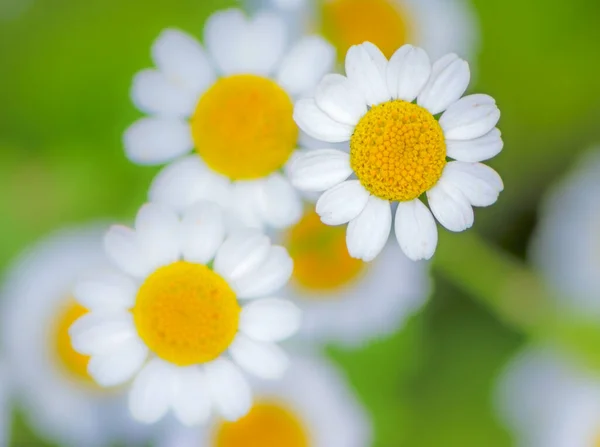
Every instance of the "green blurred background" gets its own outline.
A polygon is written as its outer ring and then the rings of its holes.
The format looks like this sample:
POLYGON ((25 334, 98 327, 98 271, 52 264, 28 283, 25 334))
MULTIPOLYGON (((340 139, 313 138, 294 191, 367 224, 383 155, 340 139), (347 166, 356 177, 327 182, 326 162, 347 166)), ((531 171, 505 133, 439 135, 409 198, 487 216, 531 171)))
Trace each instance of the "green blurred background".
MULTIPOLYGON (((0 270, 29 243, 63 224, 105 217, 127 222, 145 199, 147 186, 157 169, 134 166, 125 159, 121 142, 122 131, 140 114, 132 107, 128 93, 133 73, 151 64, 148 47, 163 27, 176 26, 199 36, 206 16, 215 9, 235 3, 223 0, 31 0, 31 5, 17 18, 0 22, 0 270)), ((500 125, 505 141, 505 151, 490 164, 501 174, 507 187, 495 207, 477 210, 475 230, 492 243, 524 259, 529 238, 536 221, 536 208, 546 189, 574 162, 578 154, 600 140, 600 3, 596 0, 549 1, 545 0, 473 0, 481 25, 482 44, 477 63, 477 84, 470 89, 494 95, 503 113, 500 125)), ((525 340, 523 335, 503 325, 500 320, 453 284, 435 274, 436 291, 425 309, 400 333, 359 352, 330 349, 331 356, 344 367, 373 418, 376 430, 376 447, 499 447, 512 445, 510 436, 497 424, 490 403, 490 393, 498 371, 525 340)), ((14 446, 42 445, 17 417, 15 421, 14 446)), ((24 0, 0 0, 0 11, 26 6, 24 0)))

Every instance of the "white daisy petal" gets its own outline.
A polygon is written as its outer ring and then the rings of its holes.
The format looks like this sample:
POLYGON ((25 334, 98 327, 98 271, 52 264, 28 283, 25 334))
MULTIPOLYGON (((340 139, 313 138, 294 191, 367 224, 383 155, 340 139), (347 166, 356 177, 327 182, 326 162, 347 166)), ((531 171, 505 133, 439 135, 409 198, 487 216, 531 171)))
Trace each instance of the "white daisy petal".
POLYGON ((340 123, 334 120, 330 117, 317 106, 314 99, 300 99, 295 104, 293 117, 298 127, 309 135, 322 141, 333 143, 349 141, 354 129, 349 125, 340 123))
POLYGON ((237 367, 228 360, 221 358, 205 365, 205 369, 210 393, 217 409, 223 418, 230 421, 235 421, 247 414, 251 407, 252 403, 252 397, 250 388, 246 380, 237 367))
POLYGON ((286 249, 280 246, 272 246, 266 260, 259 268, 255 269, 242 277, 233 284, 239 299, 250 299, 259 297, 269 295, 281 288, 287 283, 292 273, 293 267, 293 262, 286 249))
POLYGON ((334 120, 340 123, 355 126, 363 115, 367 112, 367 105, 364 96, 350 80, 344 76, 337 74, 327 74, 318 85, 315 92, 315 101, 317 106, 334 120))
POLYGON ((259 182, 260 186, 259 191, 255 199, 255 205, 263 221, 268 225, 277 229, 285 228, 295 223, 301 218, 303 210, 302 200, 297 192, 286 178, 279 174, 275 173, 264 179, 259 182))
POLYGON ((205 24, 204 31, 204 41, 206 46, 216 63, 222 73, 229 74, 239 72, 243 63, 239 60, 241 56, 240 46, 248 34, 248 22, 243 12, 238 9, 229 9, 212 14, 205 24))
POLYGON ((369 42, 358 45, 354 45, 347 52, 345 63, 345 70, 348 78, 362 93, 368 105, 372 106, 387 101, 391 98, 390 94, 387 89, 386 72, 388 62, 385 56, 376 46, 369 42))
POLYGON ((163 164, 187 153, 192 150, 193 144, 188 123, 175 118, 142 118, 134 123, 125 131, 123 139, 127 157, 133 162, 142 165, 148 165, 163 164))
POLYGON ((172 407, 175 414, 181 423, 187 426, 191 426, 206 422, 210 416, 211 404, 210 395, 206 378, 202 370, 196 367, 178 368, 173 385, 172 407))
POLYGON ((193 113, 197 98, 189 92, 169 82, 167 76, 163 73, 156 70, 147 69, 140 72, 134 77, 131 91, 131 95, 133 102, 138 109, 145 113, 167 117, 184 118, 188 117, 193 113))
POLYGON ((276 77, 278 84, 280 85, 293 96, 310 93, 324 75, 332 70, 335 62, 335 48, 321 37, 315 36, 306 36, 301 39, 288 51, 281 64, 276 77))
POLYGON ((129 312, 123 311, 121 312, 100 313, 94 312, 90 312, 77 319, 69 329, 69 333, 73 347, 79 353, 93 356, 97 355, 110 354, 113 350, 118 349, 120 345, 133 339, 137 339, 137 333, 133 321, 133 315, 129 312))
POLYGON ((233 234, 226 239, 217 252, 214 262, 214 270, 226 279, 230 281, 234 281, 259 268, 268 258, 271 248, 270 239, 260 232, 252 230, 248 230, 233 234))
POLYGON ((427 83, 418 97, 417 103, 434 115, 442 112, 459 99, 466 90, 470 81, 470 72, 468 63, 452 53, 445 56, 440 59, 433 64, 431 75, 427 83))
POLYGON ((471 140, 481 137, 491 131, 496 125, 500 118, 500 112, 493 98, 488 95, 482 94, 474 94, 462 98, 450 106, 440 118, 439 123, 443 130, 446 139, 455 140, 471 140))
POLYGON ((256 340, 271 342, 280 341, 288 338, 298 331, 301 321, 301 311, 297 306, 290 302, 285 300, 273 298, 267 298, 254 301, 243 307, 240 318, 239 328, 241 332, 256 340))
POLYGON ((439 182, 427 192, 427 196, 430 208, 433 214, 440 223, 447 229, 454 232, 464 231, 472 226, 474 222, 474 213, 471 205, 462 192, 452 185, 443 181, 445 175, 443 174, 439 182))
POLYGON ((369 194, 358 180, 348 180, 324 192, 316 203, 316 211, 324 224, 331 225, 340 225, 348 222, 357 217, 364 209, 369 199, 369 194))
POLYGON ((297 188, 304 191, 313 192, 318 192, 327 190, 339 184, 347 179, 353 173, 350 163, 350 158, 349 153, 340 150, 332 149, 318 149, 299 153, 290 164, 288 170, 292 184, 297 188))
POLYGON ((402 250, 408 258, 414 261, 430 259, 435 252, 438 240, 438 234, 436 224, 433 216, 425 204, 418 199, 407 202, 400 202, 396 211, 395 218, 395 236, 402 250))
POLYGON ((216 76, 208 56, 198 41, 191 36, 181 31, 173 29, 166 29, 161 33, 152 46, 152 56, 155 63, 171 84, 185 90, 191 95, 190 99, 197 100, 198 96, 210 85, 214 82, 216 76))
POLYGON ((495 170, 483 164, 477 163, 449 162, 446 166, 444 170, 445 181, 452 184, 464 195, 471 205, 481 207, 489 206, 496 202, 500 193, 504 188, 502 180, 495 170))
POLYGON ((181 225, 181 237, 183 256, 186 261, 205 264, 214 258, 225 237, 225 224, 222 210, 218 205, 208 202, 201 202, 186 210, 182 218, 181 225))
POLYGON ((172 211, 160 205, 152 203, 148 203, 140 208, 136 217, 135 228, 139 247, 143 254, 145 259, 155 268, 167 265, 177 261, 180 257, 181 250, 180 235, 180 223, 176 214, 172 211))
POLYGON ((134 281, 129 277, 113 271, 102 271, 82 279, 74 286, 73 295, 77 301, 83 305, 86 309, 92 310, 116 310, 127 309, 133 306, 138 287, 134 281))
POLYGON ((230 209, 236 219, 245 227, 262 230, 264 229, 264 224, 255 203, 256 198, 259 193, 260 186, 258 181, 237 181, 233 183, 231 203, 230 209))
POLYGON ((140 278, 145 277, 152 267, 143 254, 139 246, 135 231, 126 227, 118 225, 114 225, 109 229, 104 238, 104 244, 105 250, 109 258, 122 270, 129 275, 140 278))
POLYGON ((362 212, 348 224, 346 241, 349 253, 354 258, 361 259, 366 262, 372 261, 381 251, 387 242, 391 229, 392 219, 390 202, 371 196, 368 201, 362 212))
POLYGON ((264 11, 255 15, 249 23, 249 34, 244 41, 244 54, 242 57, 248 58, 243 68, 244 72, 266 76, 272 73, 280 60, 287 45, 288 35, 286 28, 286 24, 282 17, 274 13, 264 11))
POLYGON ((129 408, 132 415, 138 421, 149 424, 154 423, 161 419, 168 411, 173 395, 173 389, 172 384, 175 373, 173 366, 155 357, 146 365, 133 382, 129 395, 129 408))
POLYGON ((411 102, 415 100, 426 84, 431 74, 431 63, 428 55, 424 50, 407 44, 398 49, 391 58, 388 64, 386 75, 388 90, 392 98, 411 102))
POLYGON ((106 387, 114 386, 122 384, 132 378, 141 367, 148 355, 148 348, 140 339, 136 337, 119 344, 118 348, 105 353, 94 355, 90 358, 87 369, 89 374, 100 385, 106 387))
POLYGON ((448 156, 459 161, 466 162, 481 162, 492 158, 499 154, 503 148, 503 141, 499 129, 495 128, 483 136, 475 139, 463 141, 464 140, 446 140, 447 152, 448 156))
POLYGON ((289 359, 283 350, 275 344, 264 342, 255 341, 239 333, 229 347, 229 352, 236 363, 245 370, 251 374, 263 379, 278 379, 282 377, 289 365, 289 359))

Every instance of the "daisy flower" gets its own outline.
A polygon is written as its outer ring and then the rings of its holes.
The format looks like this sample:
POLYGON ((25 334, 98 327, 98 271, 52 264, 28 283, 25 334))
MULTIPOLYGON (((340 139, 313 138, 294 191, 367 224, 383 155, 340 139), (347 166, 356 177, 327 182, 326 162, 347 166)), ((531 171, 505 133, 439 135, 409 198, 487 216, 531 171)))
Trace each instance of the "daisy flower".
POLYGON ((139 120, 126 130, 124 137, 125 150, 129 159, 140 164, 155 164, 170 163, 154 180, 150 190, 150 200, 181 211, 198 200, 216 201, 247 226, 284 228, 298 220, 303 212, 300 198, 281 170, 298 145, 299 131, 292 118, 294 98, 312 91, 321 77, 332 68, 335 57, 334 49, 320 37, 306 35, 289 47, 285 20, 271 13, 258 13, 250 20, 240 10, 232 9, 213 14, 205 25, 204 46, 187 34, 173 29, 164 30, 152 47, 152 56, 157 68, 144 70, 135 76, 131 93, 135 105, 150 116, 139 120))
POLYGON ((350 257, 346 245, 344 228, 324 225, 313 210, 307 212, 299 222, 283 234, 281 239, 289 251, 294 263, 292 278, 282 295, 293 300, 302 310, 303 317, 300 335, 306 339, 324 342, 334 341, 345 345, 356 346, 375 338, 385 336, 397 331, 406 319, 419 310, 426 301, 431 289, 427 263, 409 261, 396 243, 388 243, 377 259, 369 263, 350 257))
POLYGON ((110 265, 102 250, 102 234, 105 226, 95 225, 65 229, 49 236, 31 247, 8 268, 1 292, 2 297, 1 328, 5 361, 2 384, 9 382, 16 401, 22 409, 30 426, 44 439, 65 446, 109 446, 122 441, 129 445, 142 444, 148 437, 147 429, 129 418, 125 397, 118 393, 100 389, 87 373, 86 368, 89 358, 72 350, 68 333, 69 324, 89 311, 73 299, 71 290, 79 275, 91 268, 103 268, 110 265))
POLYGON ((157 422, 171 409, 182 424, 193 425, 205 421, 214 408, 227 420, 234 420, 246 414, 251 405, 251 390, 240 368, 265 379, 274 379, 283 375, 288 363, 286 355, 275 343, 292 335, 299 327, 299 313, 294 304, 271 296, 288 281, 292 271, 292 261, 284 247, 271 245, 269 238, 255 230, 231 234, 226 238, 222 212, 216 204, 201 201, 179 217, 172 211, 155 204, 146 204, 138 213, 134 229, 118 226, 111 227, 104 239, 105 250, 118 268, 118 272, 96 274, 78 283, 74 290, 75 298, 91 311, 76 321, 70 329, 73 345, 78 352, 91 356, 87 371, 102 387, 122 384, 135 377, 129 395, 129 408, 135 419, 147 423, 157 422))
POLYGON ((372 441, 370 420, 342 375, 325 359, 314 356, 298 355, 292 357, 291 365, 286 375, 279 381, 270 383, 262 382, 256 384, 256 401, 248 415, 236 422, 228 422, 221 420, 213 420, 209 426, 200 430, 171 430, 157 447, 277 447, 368 447, 372 441))
POLYGON ((305 152, 295 157, 288 167, 292 182, 297 188, 307 191, 324 191, 317 202, 316 211, 327 225, 348 224, 347 243, 351 256, 368 261, 373 260, 385 246, 392 226, 391 203, 398 202, 394 223, 396 237, 400 246, 409 258, 415 260, 432 258, 437 244, 437 228, 433 216, 450 231, 462 231, 472 226, 474 219, 472 206, 487 206, 494 203, 504 186, 496 171, 478 162, 494 157, 503 148, 500 133, 495 126, 501 116, 494 99, 487 95, 477 94, 461 97, 469 85, 470 75, 468 63, 451 53, 432 64, 424 50, 408 45, 401 47, 389 61, 375 45, 366 42, 350 48, 346 57, 346 76, 332 74, 325 76, 316 89, 314 97, 300 100, 295 106, 294 117, 300 128, 311 136, 327 143, 349 141, 350 153, 330 148, 305 152), (419 199, 426 193, 430 209, 419 199), (448 156, 457 161, 447 161, 448 156))

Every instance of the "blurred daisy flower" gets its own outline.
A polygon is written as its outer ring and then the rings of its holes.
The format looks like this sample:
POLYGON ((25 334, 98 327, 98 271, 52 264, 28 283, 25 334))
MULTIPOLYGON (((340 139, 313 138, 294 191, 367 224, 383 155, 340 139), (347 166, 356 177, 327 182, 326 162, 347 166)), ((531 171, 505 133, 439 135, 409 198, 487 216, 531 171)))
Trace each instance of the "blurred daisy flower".
POLYGON ((102 250, 102 230, 99 224, 86 227, 66 229, 50 236, 29 249, 8 269, 2 293, 2 338, 6 362, 3 376, 14 388, 13 392, 31 427, 47 440, 66 446, 107 446, 122 442, 133 445, 147 441, 148 431, 129 417, 125 398, 117 393, 99 389, 87 372, 88 357, 78 353, 72 348, 67 329, 77 318, 88 313, 87 309, 72 298, 72 288, 79 275, 91 268, 105 268, 109 263, 102 250))
POLYGON ((530 348, 519 354, 509 365, 502 375, 498 386, 496 401, 499 415, 503 423, 512 430, 516 438, 516 445, 527 447, 592 447, 600 445, 600 379, 567 355, 548 347, 542 348, 530 348))
POLYGON ((290 283, 283 293, 285 297, 290 298, 302 309, 303 318, 300 333, 302 337, 323 342, 333 341, 352 346, 359 345, 372 339, 390 334, 398 330, 404 321, 423 306, 430 292, 430 283, 427 264, 410 262, 395 243, 388 243, 378 258, 370 264, 351 257, 346 246, 344 228, 324 225, 313 210, 306 212, 300 221, 282 236, 283 245, 287 247, 294 262, 294 268, 290 283))
POLYGON ((503 189, 502 180, 494 170, 479 162, 492 158, 500 152, 503 145, 499 130, 495 128, 501 114, 492 96, 477 94, 462 97, 470 81, 469 64, 454 54, 448 54, 432 64, 423 49, 406 45, 397 50, 389 61, 374 44, 366 43, 349 48, 345 63, 347 76, 332 74, 326 75, 315 90, 314 97, 300 100, 295 104, 294 117, 300 128, 311 136, 328 143, 349 142, 350 152, 330 148, 310 151, 297 155, 288 167, 293 185, 304 191, 324 191, 317 202, 316 211, 327 225, 347 224, 347 245, 351 256, 367 261, 373 260, 385 246, 392 226, 391 203, 399 202, 395 213, 395 235, 404 253, 412 260, 429 259, 434 255, 438 238, 434 216, 448 230, 457 232, 472 227, 474 219, 473 206, 487 206, 494 203, 503 189), (419 198, 426 193, 430 210, 419 198), (448 156, 457 161, 447 161, 448 156))
POLYGON ((292 118, 294 98, 312 91, 321 77, 332 68, 335 57, 334 49, 321 38, 314 36, 303 37, 289 47, 285 21, 272 13, 259 13, 249 20, 240 10, 232 9, 213 14, 205 24, 204 46, 187 34, 173 29, 165 30, 152 46, 152 56, 157 68, 144 70, 134 77, 131 97, 138 108, 151 116, 140 119, 127 129, 124 136, 126 154, 133 161, 140 164, 172 163, 157 176, 150 189, 150 201, 167 205, 179 211, 199 200, 205 199, 219 203, 247 226, 285 228, 300 218, 302 211, 301 199, 281 170, 298 145, 299 131, 292 118), (187 156, 195 148, 196 154, 187 156))
POLYGON ((256 384, 256 401, 248 415, 236 422, 230 422, 215 420, 206 428, 199 430, 170 430, 164 440, 158 443, 158 447, 306 447, 366 447, 371 444, 371 424, 365 411, 360 405, 349 386, 339 372, 323 358, 302 355, 292 357, 291 366, 282 380, 270 383, 262 382, 256 384))
POLYGON ((288 364, 287 355, 274 343, 292 335, 299 327, 299 311, 292 303, 270 296, 287 283, 292 271, 292 261, 284 248, 272 245, 269 238, 255 230, 232 234, 226 238, 222 212, 216 204, 200 201, 180 218, 173 212, 154 204, 147 204, 138 212, 134 230, 120 226, 113 226, 105 236, 105 249, 120 271, 101 273, 78 282, 74 289, 75 298, 91 311, 71 325, 70 333, 74 347, 79 352, 91 356, 87 370, 101 386, 119 385, 134 377, 129 397, 130 411, 137 420, 148 423, 157 422, 171 409, 183 424, 192 425, 206 421, 214 408, 227 420, 235 420, 245 415, 251 406, 251 390, 240 368, 265 379, 275 379, 283 374, 288 364), (241 307, 238 300, 248 303, 241 307))

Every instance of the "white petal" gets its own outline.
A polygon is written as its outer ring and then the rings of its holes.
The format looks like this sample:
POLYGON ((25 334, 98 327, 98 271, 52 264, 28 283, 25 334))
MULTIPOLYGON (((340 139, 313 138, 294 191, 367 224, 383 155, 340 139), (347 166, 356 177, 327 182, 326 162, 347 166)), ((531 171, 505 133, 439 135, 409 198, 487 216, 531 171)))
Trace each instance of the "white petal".
POLYGON ((340 225, 349 222, 360 214, 366 206, 370 195, 358 180, 348 180, 324 192, 316 203, 316 211, 324 224, 331 225, 340 225))
POLYGON ((330 117, 318 107, 313 99, 301 99, 296 102, 293 116, 296 123, 300 129, 314 138, 327 142, 335 143, 349 141, 354 130, 353 126, 337 122, 330 117))
POLYGON ((466 197, 470 204, 474 206, 483 207, 491 205, 497 201, 499 194, 504 188, 501 178, 493 169, 483 164, 477 163, 449 162, 444 169, 445 182, 450 183, 459 190, 466 197))
POLYGON ((198 41, 189 35, 181 31, 173 29, 167 29, 162 32, 153 44, 152 51, 153 60, 162 73, 166 76, 170 83, 188 92, 193 100, 197 100, 198 96, 215 81, 216 75, 208 56, 198 41))
POLYGON ((387 89, 386 72, 388 62, 385 56, 376 46, 369 42, 352 46, 348 51, 346 56, 345 65, 346 74, 349 80, 361 90, 368 105, 375 105, 390 100, 391 96, 387 89))
POLYGON ((205 264, 214 258, 225 237, 225 224, 222 210, 218 205, 208 202, 200 202, 186 210, 182 218, 181 227, 181 236, 183 256, 186 261, 205 264))
POLYGON ((433 214, 440 223, 447 229, 454 232, 464 231, 472 226, 474 222, 474 215, 472 207, 468 200, 461 191, 450 184, 444 184, 443 180, 444 174, 441 180, 431 189, 427 192, 428 202, 433 214))
POLYGON ((449 54, 436 61, 433 65, 431 75, 428 82, 418 97, 417 103, 434 115, 442 112, 459 99, 466 90, 470 80, 470 72, 468 63, 454 54, 449 54))
POLYGON ((163 73, 156 70, 147 69, 140 72, 134 77, 131 92, 132 99, 136 107, 143 112, 164 117, 184 118, 188 117, 193 113, 197 100, 196 96, 185 90, 169 82, 167 76, 163 73))
POLYGON ((221 246, 216 255, 214 263, 214 270, 226 279, 230 281, 234 281, 251 272, 259 268, 266 260, 269 255, 271 247, 270 239, 259 231, 247 230, 230 235, 221 246))
POLYGON ((113 271, 104 271, 95 273, 77 282, 73 290, 73 294, 76 300, 89 310, 118 310, 131 308, 133 306, 138 288, 136 284, 131 278, 113 271))
POLYGON ((391 229, 392 219, 390 202, 371 196, 360 215, 351 221, 348 226, 346 240, 349 253, 354 258, 361 259, 366 262, 372 261, 381 251, 387 242, 391 229))
POLYGON ((479 138, 471 140, 446 140, 447 152, 448 156, 459 161, 466 162, 478 162, 487 160, 492 158, 499 154, 503 148, 503 143, 499 129, 495 128, 485 135, 479 138))
POLYGON ((280 174, 276 173, 259 182, 260 186, 257 196, 255 198, 255 205, 263 221, 268 225, 274 228, 279 229, 285 228, 297 222, 302 217, 303 207, 302 201, 298 193, 292 186, 289 181, 280 174))
POLYGON ((255 199, 258 196, 260 187, 259 182, 255 181, 237 181, 233 183, 231 205, 230 209, 234 216, 244 227, 262 230, 264 229, 264 223, 256 206, 255 199))
POLYGON ((148 349, 144 343, 136 337, 119 344, 118 348, 105 353, 92 356, 88 364, 88 372, 99 385, 106 387, 119 385, 127 381, 133 377, 141 367, 145 360, 148 354, 148 349))
POLYGON ((481 137, 491 131, 499 121, 500 116, 500 112, 493 98, 488 95, 482 94, 474 94, 462 98, 450 106, 440 118, 439 123, 443 130, 446 139, 463 140, 470 140, 481 137))
POLYGON ((181 252, 180 235, 180 224, 177 215, 172 211, 160 205, 152 203, 148 203, 141 207, 136 217, 135 226, 139 246, 146 260, 155 268, 170 264, 179 260, 181 252))
POLYGON ((318 192, 327 190, 347 179, 353 173, 350 163, 350 158, 349 153, 340 150, 332 149, 319 149, 317 150, 305 151, 297 155, 289 165, 288 170, 292 184, 297 188, 304 191, 313 192, 318 192))
POLYGON ((292 273, 293 267, 293 262, 286 249, 280 246, 272 246, 265 262, 260 266, 242 277, 233 284, 233 288, 241 299, 250 299, 268 295, 276 291, 285 285, 288 281, 292 273))
POLYGON ((100 313, 94 312, 90 312, 77 319, 69 329, 69 333, 73 347, 78 353, 89 355, 96 355, 109 354, 113 351, 119 349, 120 345, 133 339, 137 339, 137 333, 134 326, 132 313, 123 311, 121 312, 100 313))
POLYGON ((175 414, 181 423, 187 426, 191 426, 206 422, 210 415, 211 403, 210 394, 206 377, 202 370, 196 367, 191 367, 187 368, 179 368, 174 381, 172 402, 172 406, 175 414))
POLYGON ((337 122, 350 125, 355 126, 363 115, 367 112, 367 106, 364 96, 352 82, 347 78, 338 74, 328 74, 319 83, 315 92, 315 101, 317 106, 324 112, 337 122))
POLYGON ((414 101, 422 90, 427 82, 431 73, 431 63, 428 55, 424 50, 407 44, 403 46, 395 52, 388 63, 386 77, 388 89, 391 96, 395 99, 400 99, 409 102, 414 101))
POLYGON ((174 367, 159 359, 155 358, 149 362, 136 378, 133 383, 129 396, 129 408, 132 415, 136 420, 144 423, 154 423, 161 419, 168 411, 173 395, 173 390, 172 383, 175 372, 174 367))
POLYGON ((209 386, 209 390, 217 409, 226 420, 235 421, 247 414, 251 407, 252 403, 252 397, 250 388, 246 380, 236 366, 227 360, 220 358, 206 365, 205 370, 209 386))
POLYGON ((267 298, 254 301, 243 307, 240 318, 239 327, 240 331, 256 340, 273 342, 283 340, 291 336, 298 331, 301 321, 301 311, 297 306, 290 302, 285 300, 273 298, 267 298))
POLYGON ((125 153, 132 162, 142 165, 148 165, 163 164, 187 153, 192 150, 193 144, 188 122, 173 118, 142 118, 134 123, 125 131, 124 138, 125 153))
POLYGON ((436 224, 433 216, 425 204, 418 199, 407 202, 400 202, 396 211, 395 218, 395 236, 402 250, 408 258, 414 261, 430 259, 435 252, 438 240, 438 234, 436 224))
POLYGON ((293 96, 310 93, 324 75, 332 70, 335 62, 335 50, 332 45, 327 42, 322 38, 317 36, 306 36, 301 39, 288 51, 281 64, 276 77, 279 84, 293 96))
POLYGON ((289 365, 289 359, 283 350, 276 345, 271 343, 254 341, 239 333, 229 347, 229 352, 236 363, 249 373, 264 379, 278 379, 282 377, 289 365))
POLYGON ((139 246, 135 231, 126 227, 118 225, 114 225, 109 229, 104 238, 104 244, 105 250, 109 258, 122 270, 126 273, 134 277, 143 278, 152 268, 151 264, 145 259, 139 246))

